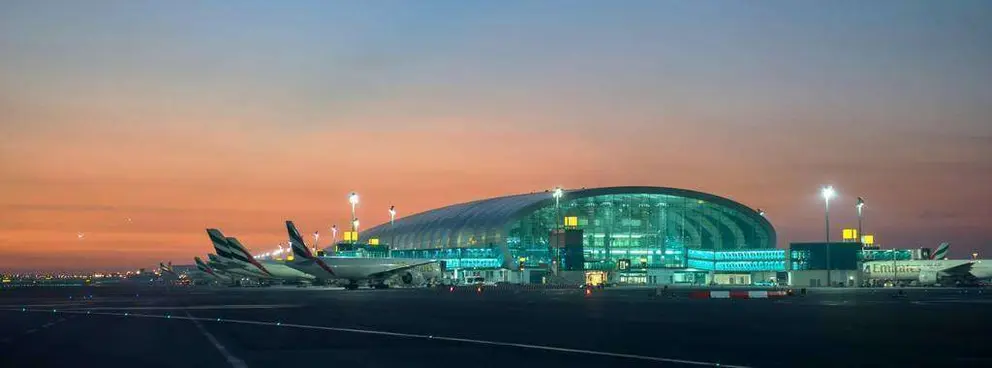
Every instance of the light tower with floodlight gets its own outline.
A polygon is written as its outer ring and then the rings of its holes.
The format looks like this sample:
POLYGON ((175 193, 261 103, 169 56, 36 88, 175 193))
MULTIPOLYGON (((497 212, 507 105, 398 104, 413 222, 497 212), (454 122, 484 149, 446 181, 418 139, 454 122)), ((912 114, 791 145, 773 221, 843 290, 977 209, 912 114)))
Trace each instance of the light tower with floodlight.
MULTIPOLYGON (((863 207, 866 205, 862 197, 858 197, 857 200, 856 207, 858 218, 858 233, 856 237, 859 240, 863 238, 863 207)), ((864 246, 863 241, 861 246, 864 246)))
POLYGON ((832 198, 836 196, 836 192, 832 186, 826 186, 821 189, 821 195, 824 199, 825 207, 825 218, 826 240, 825 246, 826 248, 827 286, 831 286, 831 282, 830 241, 829 209, 829 203, 832 198))
POLYGON ((387 246, 387 255, 391 257, 391 250, 393 243, 395 239, 395 234, 393 230, 395 217, 396 215, 396 210, 394 205, 389 206, 390 224, 390 238, 389 243, 387 246))
MULTIPOLYGON (((359 197, 357 193, 355 192, 351 192, 348 199, 351 206, 351 210, 352 218, 353 220, 357 218, 356 213, 356 206, 358 205, 359 201, 359 197)), ((355 230, 354 228, 353 231, 355 230)))
POLYGON ((554 189, 551 196, 555 199, 555 207, 556 225, 555 229, 559 232, 556 236, 556 244, 553 244, 552 249, 552 255, 554 262, 552 262, 554 266, 554 271, 557 275, 561 266, 560 253, 559 242, 563 240, 564 234, 561 230, 563 226, 563 220, 560 209, 560 199, 563 197, 564 193, 563 189, 559 186, 554 189))
POLYGON ((825 205, 825 218, 826 242, 830 243, 830 237, 829 214, 829 203, 832 198, 836 196, 836 193, 832 186, 826 186, 821 189, 821 196, 823 197, 825 205))
POLYGON ((313 254, 317 254, 317 252, 319 245, 319 231, 315 231, 313 235, 314 241, 312 249, 313 254))

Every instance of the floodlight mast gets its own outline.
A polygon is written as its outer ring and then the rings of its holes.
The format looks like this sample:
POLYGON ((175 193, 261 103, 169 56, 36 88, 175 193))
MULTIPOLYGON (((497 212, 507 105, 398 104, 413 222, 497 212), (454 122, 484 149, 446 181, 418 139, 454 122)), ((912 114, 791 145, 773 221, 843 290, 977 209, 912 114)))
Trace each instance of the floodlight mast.
POLYGON ((821 188, 821 196, 823 197, 825 206, 825 229, 826 241, 825 245, 826 249, 827 277, 827 281, 828 287, 831 286, 831 271, 830 252, 830 235, 829 212, 829 203, 832 198, 836 196, 836 192, 832 186, 826 186, 821 188))

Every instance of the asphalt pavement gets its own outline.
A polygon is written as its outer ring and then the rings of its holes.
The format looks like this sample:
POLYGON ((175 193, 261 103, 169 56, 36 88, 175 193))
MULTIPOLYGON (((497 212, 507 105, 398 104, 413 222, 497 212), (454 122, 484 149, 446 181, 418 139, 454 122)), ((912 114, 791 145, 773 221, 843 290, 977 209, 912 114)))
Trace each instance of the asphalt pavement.
POLYGON ((992 296, 979 289, 905 289, 901 294, 891 289, 811 289, 804 295, 770 299, 692 299, 685 288, 659 294, 657 289, 597 289, 588 294, 578 289, 533 290, 510 287, 372 290, 279 287, 259 288, 197 287, 106 287, 0 289, 0 352, 5 367, 113 366, 172 367, 259 367, 305 365, 348 367, 433 367, 454 365, 475 367, 730 366, 781 367, 812 366, 992 366, 992 352, 986 339, 991 326, 992 296))

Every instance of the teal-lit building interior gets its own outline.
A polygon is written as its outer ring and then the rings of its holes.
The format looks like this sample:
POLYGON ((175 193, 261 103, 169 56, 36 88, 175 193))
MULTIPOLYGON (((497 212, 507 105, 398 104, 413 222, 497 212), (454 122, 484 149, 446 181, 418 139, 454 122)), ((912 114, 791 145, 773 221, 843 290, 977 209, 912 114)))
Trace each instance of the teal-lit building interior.
POLYGON ((393 257, 427 258, 444 260, 448 269, 505 269, 514 270, 560 268, 571 270, 619 272, 631 276, 652 269, 687 269, 727 271, 766 270, 785 270, 784 251, 775 249, 776 233, 769 221, 758 211, 730 199, 691 190, 660 187, 609 187, 602 188, 563 190, 558 197, 551 191, 493 198, 453 205, 397 219, 362 232, 362 242, 379 246, 368 246, 370 251, 389 248, 393 257), (567 232, 572 244, 557 244, 553 232, 567 232))

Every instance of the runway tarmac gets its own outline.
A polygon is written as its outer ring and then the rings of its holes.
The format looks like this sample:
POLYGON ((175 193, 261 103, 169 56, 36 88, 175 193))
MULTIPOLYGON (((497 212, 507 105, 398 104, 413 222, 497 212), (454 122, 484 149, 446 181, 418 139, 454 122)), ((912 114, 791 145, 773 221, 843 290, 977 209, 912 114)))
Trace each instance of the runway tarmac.
POLYGON ((992 366, 992 351, 987 340, 991 325, 992 296, 978 289, 909 289, 898 297, 892 289, 816 289, 803 296, 775 299, 723 300, 687 298, 688 289, 659 296, 654 289, 605 289, 586 294, 581 290, 522 290, 515 288, 470 288, 363 290, 279 287, 259 288, 192 287, 186 288, 116 287, 34 288, 0 290, 0 351, 6 366, 56 367, 75 366, 208 367, 330 366, 339 367, 561 367, 717 366, 791 367, 802 366, 992 366))

